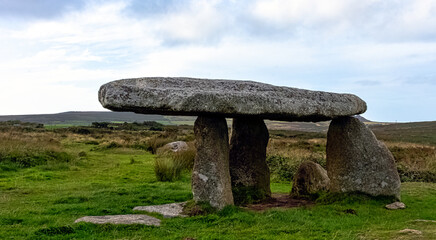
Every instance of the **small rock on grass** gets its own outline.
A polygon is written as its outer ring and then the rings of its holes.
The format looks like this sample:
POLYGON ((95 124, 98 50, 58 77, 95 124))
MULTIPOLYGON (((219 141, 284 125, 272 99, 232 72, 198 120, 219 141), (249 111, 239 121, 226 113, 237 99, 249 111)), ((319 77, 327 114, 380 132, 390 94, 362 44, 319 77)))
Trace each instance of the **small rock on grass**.
POLYGON ((390 210, 405 209, 406 207, 406 205, 402 202, 393 202, 395 203, 388 204, 384 207, 390 210))
POLYGON ((419 222, 432 223, 436 223, 436 220, 431 220, 419 219, 415 219, 417 220, 413 220, 413 222, 419 222))
POLYGON ((413 234, 420 235, 422 234, 422 232, 418 230, 412 229, 402 229, 404 230, 400 230, 399 233, 413 234))
POLYGON ((95 216, 87 216, 80 218, 75 221, 75 223, 82 222, 87 222, 97 224, 104 224, 108 223, 113 224, 142 224, 150 226, 160 226, 161 219, 160 221, 159 219, 146 215, 129 214, 127 215, 117 215, 95 216))
POLYGON ((173 203, 160 205, 142 206, 137 206, 132 210, 139 211, 153 212, 157 213, 162 214, 164 218, 180 217, 186 217, 186 215, 182 214, 183 210, 184 205, 185 207, 186 202, 182 202, 178 203, 173 203))

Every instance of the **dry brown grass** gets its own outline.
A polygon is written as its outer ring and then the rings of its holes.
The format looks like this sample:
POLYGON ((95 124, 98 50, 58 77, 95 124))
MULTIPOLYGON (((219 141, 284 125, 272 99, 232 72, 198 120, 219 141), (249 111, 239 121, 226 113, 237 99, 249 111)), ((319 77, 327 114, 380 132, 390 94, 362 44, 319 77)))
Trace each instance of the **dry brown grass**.
MULTIPOLYGON (((326 138, 303 139, 293 138, 284 138, 280 137, 270 139, 267 151, 269 165, 271 169, 273 179, 278 180, 287 180, 292 178, 294 171, 303 161, 310 160, 318 163, 326 167, 326 138)), ((385 142, 396 160, 399 173, 402 181, 419 181, 436 182, 436 147, 432 145, 412 143, 396 142, 385 142)))
POLYGON ((324 159, 324 162, 326 157, 325 153, 326 139, 311 139, 307 140, 291 139, 281 138, 279 139, 270 139, 267 150, 267 155, 277 155, 288 158, 296 160, 299 162, 306 160, 313 159, 324 159))
POLYGON ((51 162, 68 162, 74 160, 73 156, 67 153, 63 147, 57 135, 53 133, 41 132, 6 131, 0 133, 0 164, 5 165, 11 164, 20 167, 27 167, 45 164, 51 162))

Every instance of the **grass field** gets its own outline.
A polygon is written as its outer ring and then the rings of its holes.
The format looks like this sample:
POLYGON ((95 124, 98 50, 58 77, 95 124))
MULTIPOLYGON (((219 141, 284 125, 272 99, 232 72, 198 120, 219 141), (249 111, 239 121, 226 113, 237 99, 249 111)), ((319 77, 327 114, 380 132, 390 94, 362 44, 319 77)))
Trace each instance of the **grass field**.
MULTIPOLYGON (((402 187, 402 200, 407 206, 406 210, 391 211, 384 209, 387 200, 352 196, 331 200, 326 195, 313 206, 289 209, 271 209, 264 212, 254 212, 236 207, 228 207, 217 213, 204 216, 167 219, 155 214, 150 214, 162 219, 162 226, 156 227, 137 225, 95 225, 86 223, 74 224, 75 219, 89 215, 135 214, 132 207, 185 201, 192 198, 190 187, 190 172, 184 171, 178 180, 171 182, 157 182, 154 172, 155 155, 146 150, 151 142, 157 143, 159 139, 178 140, 192 140, 192 133, 185 129, 176 131, 172 129, 168 132, 92 131, 88 132, 73 130, 4 131, 0 135, 0 140, 5 147, 11 141, 10 147, 0 148, 0 239, 436 239, 436 222, 419 220, 436 220, 436 183, 426 182, 403 182, 402 187), (26 157, 26 161, 47 153, 69 156, 59 160, 54 159, 25 166, 21 165, 16 159, 26 157), (398 232, 407 228, 423 231, 421 235, 402 233, 398 232), (14 160, 4 157, 20 151, 14 160)), ((319 162, 325 161, 325 140, 316 135, 289 137, 294 133, 278 132, 272 135, 268 151, 269 156, 278 156, 289 161, 315 160, 319 162)), ((415 164, 417 159, 426 158, 427 164, 414 166, 418 171, 422 168, 432 171, 434 161, 434 145, 389 143, 390 147, 397 147, 396 155, 408 164, 415 164), (409 147, 418 149, 428 147, 423 153, 410 151, 409 147)), ((283 180, 280 172, 275 172, 276 178, 271 185, 272 191, 278 193, 289 193, 292 183, 283 180)))

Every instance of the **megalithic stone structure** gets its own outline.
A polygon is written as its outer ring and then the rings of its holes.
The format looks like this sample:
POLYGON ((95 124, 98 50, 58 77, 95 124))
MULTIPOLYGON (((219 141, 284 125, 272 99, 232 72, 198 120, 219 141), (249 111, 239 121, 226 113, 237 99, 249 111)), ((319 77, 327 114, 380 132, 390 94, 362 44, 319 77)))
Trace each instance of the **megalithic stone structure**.
MULTIPOLYGON (((195 161, 195 168, 193 172, 193 193, 195 201, 207 201, 213 206, 220 208, 233 202, 226 187, 229 180, 224 170, 227 163, 226 156, 230 156, 230 163, 229 170, 232 174, 233 190, 240 186, 251 186, 268 196, 269 192, 268 183, 268 169, 264 161, 264 150, 267 131, 259 121, 264 119, 288 121, 309 121, 314 122, 342 118, 366 112, 366 103, 357 96, 350 94, 341 94, 284 87, 280 87, 257 82, 213 79, 147 77, 147 78, 126 79, 110 82, 101 87, 99 93, 99 100, 104 107, 116 111, 128 111, 146 114, 181 115, 199 116, 195 126, 197 146, 199 151, 195 161), (229 153, 224 143, 228 137, 224 133, 225 118, 234 118, 237 125, 233 127, 234 136, 229 153), (215 173, 207 176, 199 170, 209 168, 215 164, 221 169, 215 173), (241 161, 248 162, 244 165, 246 174, 242 175, 238 170, 243 165, 233 164, 241 161), (249 130, 242 125, 251 123, 254 130, 249 130), (241 181, 255 176, 255 181, 241 181), (255 154, 251 154, 250 149, 260 150, 255 154), (256 138, 255 144, 251 142, 248 138, 256 138)), ((342 146, 329 145, 336 149, 342 146)), ((367 171, 363 164, 361 171, 367 171)))

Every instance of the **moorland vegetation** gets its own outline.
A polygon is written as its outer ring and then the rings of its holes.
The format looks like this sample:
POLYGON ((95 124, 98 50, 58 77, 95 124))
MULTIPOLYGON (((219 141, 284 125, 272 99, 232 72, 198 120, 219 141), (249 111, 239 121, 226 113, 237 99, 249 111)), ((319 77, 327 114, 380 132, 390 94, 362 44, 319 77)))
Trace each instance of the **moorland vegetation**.
MULTIPOLYGON (((138 225, 96 225, 85 223, 73 224, 75 219, 88 215, 111 215, 135 213, 132 207, 185 201, 191 199, 190 182, 190 172, 195 154, 192 126, 165 126, 156 122, 134 123, 96 123, 86 127, 77 126, 65 128, 45 128, 41 125, 18 122, 2 122, 0 128, 0 239, 75 239, 82 238, 105 239, 287 239, 389 239, 393 238, 412 239, 416 236, 399 233, 401 229, 410 228, 422 230, 421 239, 430 239, 436 235, 436 193, 436 142, 428 141, 425 134, 408 136, 406 131, 400 129, 396 136, 394 130, 374 130, 378 138, 384 140, 395 157, 402 182, 402 200, 409 207, 400 211, 389 211, 383 208, 387 200, 354 195, 342 196, 323 195, 313 205, 289 209, 272 209, 256 213, 241 207, 227 207, 218 212, 187 218, 164 219, 157 214, 150 214, 163 220, 162 227, 154 227, 138 225), (191 150, 175 154, 167 151, 161 147, 172 141, 186 141, 191 150)), ((270 139, 267 151, 267 160, 271 173, 271 188, 274 193, 290 193, 291 181, 300 163, 307 160, 315 161, 325 167, 326 133, 311 133, 288 130, 270 130, 270 139)))

